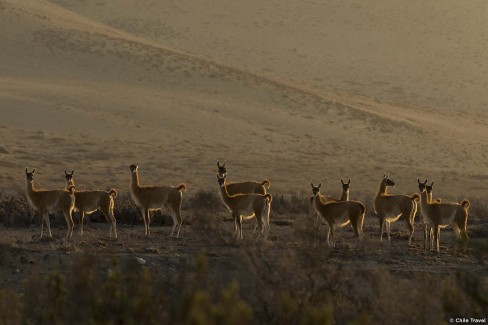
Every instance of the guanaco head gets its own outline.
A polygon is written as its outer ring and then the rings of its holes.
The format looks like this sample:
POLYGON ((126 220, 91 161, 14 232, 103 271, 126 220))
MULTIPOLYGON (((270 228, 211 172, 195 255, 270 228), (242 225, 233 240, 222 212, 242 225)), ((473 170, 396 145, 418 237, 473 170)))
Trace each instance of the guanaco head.
POLYGON ((218 173, 217 172, 217 177, 218 183, 220 187, 223 187, 225 184, 226 175, 225 174, 222 176, 218 173))
POLYGON ((427 186, 427 178, 423 181, 425 182, 421 182, 419 178, 418 181, 418 186, 421 193, 423 193, 425 190, 427 186))
POLYGON ((318 195, 320 191, 321 183, 318 184, 318 186, 314 186, 312 182, 311 184, 313 195, 314 197, 318 195))
POLYGON ((425 188, 427 192, 428 195, 430 196, 433 190, 433 187, 434 183, 433 181, 430 185, 426 185, 425 188))
POLYGON ((132 164, 131 166, 130 164, 130 169, 131 173, 136 173, 138 169, 138 165, 134 164, 132 164))
POLYGON ((36 169, 33 169, 32 172, 29 173, 27 167, 25 169, 26 177, 27 181, 32 182, 34 178, 34 176, 33 176, 36 169))
POLYGON ((71 171, 71 173, 68 173, 66 169, 64 172, 65 172, 65 176, 66 180, 68 183, 72 183, 73 182, 73 178, 74 170, 71 171))
POLYGON ((218 161, 217 160, 218 173, 222 178, 225 174, 226 176, 226 166, 225 168, 226 162, 224 162, 223 165, 220 165, 220 162, 218 161))
POLYGON ((382 182, 383 182, 383 183, 386 187, 391 186, 395 186, 395 182, 394 182, 390 179, 389 178, 389 174, 384 174, 382 182))
POLYGON ((351 180, 349 179, 347 183, 344 183, 342 179, 341 178, 342 187, 344 192, 348 192, 350 187, 350 184, 351 180))

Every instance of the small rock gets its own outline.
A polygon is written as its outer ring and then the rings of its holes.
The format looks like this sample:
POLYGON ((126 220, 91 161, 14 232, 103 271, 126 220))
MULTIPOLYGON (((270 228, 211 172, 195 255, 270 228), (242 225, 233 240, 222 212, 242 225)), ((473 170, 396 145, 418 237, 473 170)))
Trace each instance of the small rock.
POLYGON ((137 257, 135 257, 136 261, 141 265, 144 265, 146 262, 144 259, 137 257))

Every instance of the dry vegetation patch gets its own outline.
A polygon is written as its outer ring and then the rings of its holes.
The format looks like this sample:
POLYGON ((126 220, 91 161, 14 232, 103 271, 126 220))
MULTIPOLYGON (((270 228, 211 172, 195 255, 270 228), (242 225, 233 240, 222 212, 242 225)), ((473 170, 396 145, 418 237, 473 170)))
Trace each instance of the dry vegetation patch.
MULTIPOLYGON (((366 236, 361 247, 356 247, 352 230, 345 227, 338 235, 337 248, 328 248, 325 243, 325 225, 319 238, 315 216, 308 209, 309 197, 275 195, 277 204, 272 212, 270 240, 258 240, 252 233, 254 222, 246 222, 243 241, 235 241, 233 234, 233 223, 225 221, 228 214, 216 192, 201 191, 186 197, 182 216, 187 220, 182 229, 180 239, 170 238, 171 218, 164 212, 154 217, 155 227, 151 238, 144 238, 140 213, 127 195, 122 194, 117 199, 115 211, 120 231, 118 240, 108 238, 104 218, 95 214, 83 237, 75 234, 73 242, 65 244, 61 238, 38 240, 37 214, 29 214, 25 200, 21 197, 3 197, 1 203, 0 280, 0 323, 64 323, 68 322, 135 323, 142 319, 147 323, 198 324, 245 324, 254 323, 297 324, 444 323, 454 316, 485 317, 488 309, 488 254, 481 244, 485 238, 482 232, 468 230, 473 243, 466 254, 452 251, 452 243, 443 244, 440 254, 424 253, 419 232, 410 249, 406 248, 408 236, 403 226, 395 229, 391 244, 379 243, 375 221, 365 228, 366 236)), ((485 227, 484 210, 478 209, 473 227, 485 227)), ((60 217, 53 225, 54 234, 64 231, 65 221, 60 217)))

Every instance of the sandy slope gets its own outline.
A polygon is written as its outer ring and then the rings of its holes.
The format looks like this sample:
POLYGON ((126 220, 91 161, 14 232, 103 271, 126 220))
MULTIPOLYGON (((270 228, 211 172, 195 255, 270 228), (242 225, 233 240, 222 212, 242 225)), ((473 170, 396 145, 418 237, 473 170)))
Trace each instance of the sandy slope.
POLYGON ((474 54, 479 55, 485 46, 476 24, 476 1, 463 9, 433 8, 444 13, 459 37, 462 46, 451 51, 448 40, 434 38, 441 17, 429 15, 421 1, 403 9, 386 5, 358 10, 351 2, 335 3, 332 10, 312 1, 300 6, 294 1, 257 5, 217 1, 206 8, 183 1, 176 4, 159 1, 80 2, 76 1, 26 1, 2 0, 0 4, 0 109, 2 117, 0 124, 0 188, 22 188, 24 183, 23 167, 37 168, 39 184, 47 187, 64 185, 62 176, 64 168, 76 170, 78 186, 85 188, 115 186, 123 190, 128 186, 128 165, 138 161, 143 182, 176 184, 184 180, 191 189, 215 187, 216 160, 228 159, 230 179, 271 179, 273 192, 309 191, 309 180, 325 181, 333 193, 339 191, 339 177, 353 178, 353 192, 373 193, 385 170, 399 183, 398 191, 416 191, 416 177, 434 177, 438 183, 438 196, 480 196, 486 194, 486 142, 488 116, 484 111, 486 77, 483 64, 475 67, 474 54), (421 14, 406 29, 398 30, 400 22, 390 15, 414 15, 416 7, 421 14), (390 56, 387 50, 396 43, 400 56, 390 56), (472 36, 468 41, 460 36, 467 32, 472 36), (422 68, 410 69, 418 62, 423 62, 422 68), (433 49, 444 49, 440 58, 433 49))
POLYGON ((366 3, 360 0, 308 1, 236 1, 214 0, 208 2, 182 1, 151 1, 123 0, 115 2, 105 2, 53 0, 58 4, 83 15, 166 45, 215 60, 261 72, 330 90, 345 91, 414 106, 459 109, 484 109, 488 103, 486 91, 488 66, 484 57, 488 44, 486 13, 488 5, 481 0, 464 3, 455 0, 441 1, 394 1, 383 0, 366 3))

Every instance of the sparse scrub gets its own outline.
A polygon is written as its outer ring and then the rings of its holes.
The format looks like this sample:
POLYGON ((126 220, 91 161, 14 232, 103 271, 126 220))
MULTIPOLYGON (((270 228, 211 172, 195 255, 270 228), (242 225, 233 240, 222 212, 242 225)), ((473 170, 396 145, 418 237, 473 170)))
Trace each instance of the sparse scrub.
POLYGON ((69 323, 136 324, 143 320, 145 324, 171 323, 176 324, 251 324, 252 309, 240 296, 238 283, 223 284, 217 285, 208 281, 206 258, 202 255, 187 270, 180 274, 178 282, 184 285, 177 289, 173 297, 169 297, 161 274, 154 274, 145 266, 134 267, 130 262, 121 266, 117 260, 112 260, 110 267, 101 274, 95 272, 99 263, 94 257, 82 256, 73 265, 72 276, 57 271, 48 273, 45 277, 33 276, 28 280, 25 294, 20 294, 6 290, 0 290, 0 319, 3 324, 56 324, 69 323))
MULTIPOLYGON (((480 198, 474 198, 471 200, 471 204, 469 212, 469 222, 470 224, 485 223, 488 219, 488 203, 486 199, 480 198)), ((463 200, 457 200, 457 202, 461 202, 463 200)))
POLYGON ((217 191, 200 189, 191 196, 183 203, 183 209, 190 209, 196 212, 201 211, 212 212, 221 212, 225 211, 225 208, 217 191))
POLYGON ((184 203, 182 209, 190 214, 186 219, 186 223, 187 223, 194 227, 201 229, 205 229, 213 238, 222 238, 223 233, 221 228, 219 225, 221 220, 225 220, 225 218, 228 214, 220 197, 216 192, 217 191, 199 189, 194 195, 190 196, 184 203))
POLYGON ((25 226, 29 224, 34 216, 32 211, 29 206, 27 201, 23 195, 13 195, 8 197, 4 196, 0 196, 0 222, 5 226, 25 226))
MULTIPOLYGON (((459 270, 456 274, 404 268, 405 263, 398 267, 375 267, 374 262, 383 266, 408 257, 389 245, 380 253, 371 254, 372 248, 352 249, 350 245, 340 244, 338 249, 329 248, 324 244, 325 230, 323 226, 321 243, 316 242, 315 216, 309 212, 310 197, 306 195, 274 195, 272 219, 289 218, 293 221, 288 238, 256 243, 250 238, 244 246, 231 243, 231 232, 228 224, 222 227, 222 216, 228 215, 216 188, 190 193, 182 208, 194 231, 204 229, 205 237, 198 238, 198 244, 206 253, 200 254, 191 249, 182 254, 187 237, 180 241, 161 241, 157 237, 151 244, 160 251, 145 258, 148 263, 140 265, 133 254, 87 256, 73 250, 70 257, 63 252, 59 256, 60 264, 47 273, 33 272, 26 279, 20 290, 14 290, 0 281, 0 324, 95 323, 138 323, 143 318, 144 323, 199 324, 336 324, 444 323, 455 316, 487 317, 482 313, 487 310, 488 284, 486 275, 459 270), (178 247, 176 255, 166 255, 168 244, 178 247)), ((121 193, 115 200, 115 215, 120 224, 141 224, 140 212, 128 194, 121 193)), ((470 244, 468 254, 479 255, 480 269, 486 262, 486 250, 480 250, 482 237, 478 237, 477 228, 486 225, 483 205, 473 199, 476 223, 468 229, 472 238, 480 240, 470 244)), ((22 196, 1 198, 0 207, 12 206, 12 214, 24 215, 26 224, 30 222, 29 207, 22 196)), ((10 270, 21 258, 12 248, 20 244, 0 245, 0 267, 10 270)), ((172 226, 171 216, 155 215, 155 223, 172 226)), ((375 233, 379 230, 377 218, 366 231, 375 233)), ((433 256, 409 253, 428 262, 433 256)), ((349 230, 342 238, 343 243, 353 238, 349 230)), ((123 232, 116 244, 126 245, 123 232)), ((2 213, 1 221, 8 226, 9 218, 2 213)), ((12 219, 15 226, 25 226, 16 218, 12 219)), ((38 267, 40 264, 25 265, 26 269, 38 267)), ((449 255, 443 262, 455 257, 449 255)), ((379 241, 376 235, 371 241, 379 241)), ((101 222, 106 219, 100 214, 101 222)))
MULTIPOLYGON (((6 196, 4 194, 0 199, 0 222, 7 226, 25 226, 33 222, 38 224, 38 213, 32 211, 23 195, 6 196)), ((182 209, 185 213, 196 215, 201 213, 219 215, 226 213, 225 207, 216 191, 208 190, 199 190, 192 195, 189 195, 188 199, 183 202, 182 209)), ((310 205, 308 196, 295 194, 290 195, 276 194, 271 205, 271 216, 285 216, 305 214, 309 213, 310 205)), ((127 224, 139 224, 142 220, 140 209, 134 203, 129 194, 121 192, 115 199, 114 214, 118 223, 127 224)), ((172 225, 172 219, 168 212, 164 209, 161 211, 155 211, 151 223, 160 226, 168 226, 172 225)), ((106 222, 102 212, 98 211, 86 217, 93 222, 106 222)), ((60 213, 54 213, 54 225, 62 225, 64 222, 60 213)), ((78 216, 78 212, 74 212, 72 218, 77 220, 78 216)))
POLYGON ((454 276, 447 277, 443 280, 442 295, 442 303, 445 314, 450 317, 457 317, 460 315, 472 315, 473 318, 484 318, 487 316, 488 306, 488 278, 481 278, 475 274, 464 272, 457 272, 454 276))
POLYGON ((290 195, 278 194, 273 195, 273 203, 271 207, 271 211, 272 215, 309 214, 311 205, 309 196, 299 194, 295 193, 290 195))
MULTIPOLYGON (((115 198, 114 213, 119 223, 136 224, 142 221, 140 210, 130 197, 130 193, 121 193, 115 198)), ((93 215, 92 218, 93 221, 93 215)))

